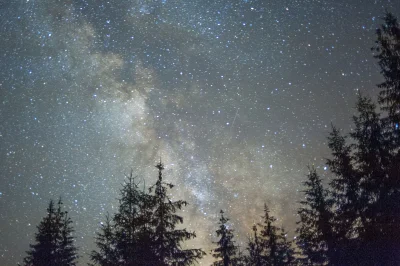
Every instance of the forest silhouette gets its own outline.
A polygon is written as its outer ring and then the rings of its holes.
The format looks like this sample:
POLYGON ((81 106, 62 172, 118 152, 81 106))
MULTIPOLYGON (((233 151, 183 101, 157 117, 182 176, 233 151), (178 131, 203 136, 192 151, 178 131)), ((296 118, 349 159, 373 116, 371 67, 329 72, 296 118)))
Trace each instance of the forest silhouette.
MULTIPOLYGON (((253 225, 247 245, 239 248, 235 242, 234 229, 227 225, 229 220, 221 209, 219 222, 215 226, 215 232, 218 240, 213 245, 212 255, 216 266, 240 265, 269 266, 292 265, 400 265, 400 29, 396 16, 387 12, 377 33, 376 45, 372 49, 384 80, 378 87, 377 104, 370 98, 360 93, 355 104, 356 113, 353 117, 354 129, 347 135, 333 125, 328 138, 328 146, 332 153, 327 162, 333 177, 324 183, 314 166, 309 166, 309 172, 303 184, 303 199, 300 203, 295 240, 288 240, 286 231, 276 225, 276 218, 270 214, 269 208, 266 204, 261 215, 262 223, 253 225)), ((120 190, 118 211, 105 217, 94 240, 97 248, 90 253, 91 265, 111 266, 150 265, 194 265, 207 253, 199 248, 186 249, 184 243, 196 237, 195 233, 182 228, 185 220, 178 214, 188 203, 184 200, 173 201, 170 197, 174 185, 166 182, 163 177, 164 164, 160 161, 156 166, 158 170, 158 180, 147 190, 141 190, 132 172, 126 179, 120 190)), ((56 205, 51 199, 48 206, 46 215, 37 227, 35 243, 31 245, 22 264, 28 266, 74 266, 79 259, 72 219, 64 209, 61 197, 56 205)))

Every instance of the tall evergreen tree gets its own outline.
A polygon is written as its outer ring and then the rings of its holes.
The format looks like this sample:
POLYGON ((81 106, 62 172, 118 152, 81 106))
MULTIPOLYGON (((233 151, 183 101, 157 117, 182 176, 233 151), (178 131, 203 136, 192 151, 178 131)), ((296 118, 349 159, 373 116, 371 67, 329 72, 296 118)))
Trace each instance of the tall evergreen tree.
POLYGON ((247 250, 248 252, 248 256, 246 257, 246 261, 247 265, 261 266, 265 265, 263 263, 263 256, 262 251, 263 253, 263 247, 259 236, 257 231, 257 227, 255 224, 252 229, 252 235, 249 239, 247 250))
POLYGON ((303 265, 324 265, 329 262, 334 265, 336 265, 331 261, 335 259, 333 254, 334 248, 334 239, 332 229, 332 221, 331 202, 328 198, 328 192, 323 187, 322 182, 315 169, 310 167, 307 179, 304 183, 305 188, 304 192, 305 196, 304 200, 300 202, 302 205, 298 212, 300 217, 299 226, 297 230, 298 235, 297 242, 303 256, 302 261, 303 265))
POLYGON ((202 257, 205 253, 200 249, 183 249, 182 242, 196 237, 195 232, 189 232, 185 229, 177 229, 176 226, 183 223, 183 218, 175 213, 187 204, 187 202, 182 200, 172 201, 167 194, 168 190, 174 188, 173 184, 164 182, 162 172, 165 169, 161 161, 155 166, 158 170, 158 179, 155 185, 150 188, 150 192, 154 190, 154 211, 152 219, 154 227, 154 232, 152 236, 152 247, 156 257, 157 265, 189 265, 202 257))
POLYGON ((93 250, 90 255, 91 261, 95 263, 89 265, 110 266, 117 266, 122 265, 122 258, 119 253, 118 249, 116 247, 116 240, 113 226, 110 218, 108 213, 106 217, 106 222, 101 224, 101 231, 96 233, 95 243, 99 250, 93 250))
POLYGON ((291 246, 291 242, 286 239, 286 233, 284 229, 280 228, 275 225, 276 219, 274 216, 270 215, 270 212, 268 207, 265 203, 264 208, 263 224, 258 225, 262 228, 260 232, 260 239, 262 250, 261 254, 261 258, 263 265, 280 266, 286 265, 290 265, 294 260, 294 251, 291 246))
POLYGON ((62 210, 62 202, 60 198, 58 203, 58 207, 56 210, 55 208, 53 200, 51 200, 47 209, 47 216, 43 218, 43 219, 38 226, 38 231, 35 235, 35 244, 30 245, 30 250, 27 252, 28 256, 24 260, 24 264, 27 266, 72 266, 76 265, 77 254, 77 250, 74 244, 74 240, 71 234, 73 233, 72 220, 68 217, 67 212, 62 210))
POLYGON ((220 260, 213 262, 213 266, 230 266, 234 265, 235 260, 238 247, 235 246, 233 239, 234 237, 232 228, 231 230, 227 224, 229 220, 228 218, 224 217, 224 213, 221 209, 220 213, 221 215, 219 222, 219 228, 216 232, 219 239, 216 243, 217 244, 217 248, 213 250, 213 257, 220 260))
MULTIPOLYGON (((59 256, 59 260, 58 265, 63 266, 69 266, 76 265, 75 259, 76 260, 77 258, 77 249, 74 244, 75 240, 73 236, 74 230, 72 226, 72 219, 68 216, 68 212, 66 210, 63 215, 63 217, 61 221, 61 238, 58 255, 59 256)), ((61 207, 60 205, 59 208, 61 207)))
POLYGON ((361 98, 357 105, 359 116, 355 118, 356 130, 350 134, 356 142, 356 150, 355 148, 356 161, 362 175, 363 200, 368 203, 365 210, 364 214, 366 218, 366 222, 360 236, 365 246, 370 248, 363 250, 368 250, 370 260, 385 264, 393 262, 392 258, 400 259, 399 253, 400 249, 400 230, 398 226, 400 222, 400 207, 398 202, 400 202, 400 182, 399 161, 400 157, 393 148, 393 144, 398 136, 396 130, 387 126, 394 123, 394 118, 389 115, 388 120, 379 118, 381 117, 375 112, 375 106, 370 99, 365 98, 361 98))
POLYGON ((182 248, 182 242, 190 239, 196 236, 194 232, 189 232, 185 229, 176 229, 177 225, 183 223, 183 218, 175 213, 188 203, 184 201, 172 201, 167 194, 168 189, 172 189, 174 185, 163 182, 162 177, 163 166, 161 162, 157 166, 159 173, 159 178, 155 185, 150 188, 148 193, 139 190, 137 185, 134 180, 132 172, 120 191, 120 195, 118 212, 114 215, 112 221, 108 218, 100 233, 97 234, 96 243, 99 250, 92 252, 91 257, 92 261, 97 265, 105 266, 106 265, 156 265, 160 266, 165 265, 189 265, 202 257, 205 253, 200 249, 186 249, 182 248))
POLYGON ((278 264, 276 265, 296 265, 297 261, 295 257, 296 253, 292 245, 292 241, 287 240, 287 233, 284 228, 280 228, 280 234, 278 237, 279 241, 278 242, 277 256, 278 258, 277 260, 278 264))
POLYGON ((139 190, 132 172, 122 186, 120 193, 119 205, 118 212, 113 216, 112 221, 107 214, 106 223, 102 225, 101 232, 97 233, 96 244, 99 250, 91 252, 91 260, 97 265, 105 266, 118 265, 155 265, 156 263, 150 239, 152 233, 151 216, 153 205, 151 196, 139 190))
MULTIPOLYGON (((379 95, 379 101, 382 110, 388 114, 381 120, 384 127, 385 139, 389 141, 390 146, 385 150, 389 150, 391 157, 389 165, 383 165, 384 175, 380 182, 379 197, 375 202, 373 211, 380 211, 379 215, 375 216, 377 224, 382 231, 380 235, 383 243, 375 243, 382 248, 381 253, 385 254, 387 258, 391 257, 400 262, 400 228, 398 225, 400 222, 400 126, 400 27, 397 19, 393 14, 386 12, 384 19, 384 23, 377 31, 377 37, 376 46, 372 49, 377 52, 376 57, 385 81, 377 86, 382 89, 379 95)), ((384 258, 377 258, 381 260, 384 258)))
POLYGON ((386 111, 389 116, 390 124, 394 129, 398 129, 400 121, 400 31, 399 24, 396 17, 392 13, 386 12, 384 19, 384 23, 377 31, 377 38, 376 45, 372 50, 378 53, 374 56, 379 60, 379 65, 381 69, 381 73, 386 80, 377 86, 382 89, 379 95, 379 102, 382 106, 382 110, 386 111))
POLYGON ((391 165, 393 161, 391 152, 390 141, 385 132, 385 124, 376 111, 376 107, 370 98, 359 95, 356 106, 357 114, 353 118, 355 129, 349 134, 352 140, 352 145, 344 144, 344 139, 334 129, 329 140, 329 146, 333 152, 333 158, 327 162, 336 176, 331 183, 335 204, 335 228, 337 233, 336 238, 340 253, 335 254, 343 261, 348 261, 348 265, 363 264, 370 262, 383 263, 385 255, 391 248, 392 243, 388 246, 389 240, 394 231, 393 223, 389 222, 388 217, 393 217, 393 210, 390 206, 390 198, 392 186, 389 182, 391 165))
POLYGON ((330 186, 332 189, 332 194, 336 209, 335 222, 335 227, 338 239, 343 241, 352 235, 357 234, 355 224, 359 216, 361 208, 360 191, 361 193, 360 182, 360 175, 353 165, 352 145, 346 145, 346 137, 340 134, 340 130, 332 125, 332 130, 328 139, 328 146, 332 152, 332 158, 327 160, 327 164, 331 172, 335 174, 334 179, 330 182, 330 186))
POLYGON ((114 223, 116 242, 116 248, 119 250, 124 262, 124 265, 150 265, 155 258, 151 252, 152 248, 149 241, 150 237, 152 233, 150 224, 151 220, 150 216, 153 206, 153 202, 151 197, 138 189, 138 186, 134 180, 132 171, 120 192, 121 197, 119 200, 119 208, 113 219, 114 223))

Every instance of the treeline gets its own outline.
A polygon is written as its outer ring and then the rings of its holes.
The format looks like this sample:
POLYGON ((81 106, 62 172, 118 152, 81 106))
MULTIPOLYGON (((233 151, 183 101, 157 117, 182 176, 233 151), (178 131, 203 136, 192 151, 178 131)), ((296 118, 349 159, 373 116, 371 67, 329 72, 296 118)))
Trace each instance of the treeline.
MULTIPOLYGON (((265 205, 261 223, 253 226, 246 246, 240 251, 234 240, 233 229, 228 226, 228 220, 222 210, 216 230, 217 240, 211 253, 215 259, 214 265, 266 265, 270 266, 293 265, 400 265, 400 29, 396 18, 388 12, 384 18, 384 23, 377 31, 376 45, 373 49, 385 81, 377 86, 381 89, 377 98, 381 113, 373 100, 360 94, 355 105, 357 113, 353 117, 354 129, 345 136, 334 125, 328 139, 328 145, 332 154, 327 161, 332 177, 326 188, 314 167, 309 167, 309 173, 304 184, 304 196, 298 211, 299 219, 297 223, 296 238, 292 241, 287 239, 285 230, 276 225, 276 220, 265 205)), ((115 214, 106 217, 95 239, 97 249, 90 254, 92 265, 110 266, 129 265, 192 265, 206 254, 202 249, 184 249, 184 241, 197 237, 195 233, 176 227, 184 221, 177 213, 188 204, 184 200, 172 201, 168 196, 173 185, 164 181, 162 176, 163 166, 161 162, 157 166, 159 175, 156 183, 147 191, 141 191, 131 173, 120 190, 119 209, 115 214)), ((72 222, 59 199, 57 206, 51 200, 46 215, 40 223, 34 241, 23 263, 28 266, 75 266, 78 258, 74 243, 72 222)))

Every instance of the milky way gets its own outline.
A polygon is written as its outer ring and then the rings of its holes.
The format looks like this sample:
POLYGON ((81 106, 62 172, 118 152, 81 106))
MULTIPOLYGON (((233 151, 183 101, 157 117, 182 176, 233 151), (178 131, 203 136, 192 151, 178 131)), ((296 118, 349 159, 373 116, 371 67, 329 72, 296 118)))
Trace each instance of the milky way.
MULTIPOLYGON (((143 0, 116 1, 78 0, 61 1, 17 0, 0 1, 0 265, 14 265, 23 258, 50 199, 61 196, 74 222, 82 266, 88 261, 88 253, 94 248, 93 237, 106 213, 116 211, 118 192, 125 175, 132 170, 143 188, 152 184, 157 176, 155 165, 161 156, 166 166, 165 179, 174 183, 173 198, 187 200, 190 204, 183 213, 186 227, 197 232, 198 238, 188 244, 211 251, 220 208, 225 211, 235 230, 238 245, 245 245, 250 227, 259 220, 264 202, 268 203, 279 224, 285 226, 293 238, 297 209, 308 164, 313 164, 326 179, 330 176, 324 160, 329 154, 325 143, 332 122, 347 132, 351 129, 351 117, 357 91, 374 96, 377 91, 376 86, 381 80, 378 67, 370 49, 374 45, 375 33, 385 8, 400 16, 400 2, 377 0, 305 0, 301 1, 277 0, 221 0, 217 1, 143 0)), ((208 263, 212 258, 206 257, 203 262, 208 263)))

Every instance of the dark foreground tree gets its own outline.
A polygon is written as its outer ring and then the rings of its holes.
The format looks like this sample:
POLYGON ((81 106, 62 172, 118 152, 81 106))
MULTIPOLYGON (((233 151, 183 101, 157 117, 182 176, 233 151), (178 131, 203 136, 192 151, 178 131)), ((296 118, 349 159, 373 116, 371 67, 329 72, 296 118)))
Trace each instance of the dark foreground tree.
POLYGON ((129 266, 138 265, 156 265, 156 258, 152 248, 150 240, 152 235, 151 216, 153 205, 153 201, 151 196, 139 190, 131 171, 120 191, 119 207, 117 213, 116 212, 111 220, 108 214, 105 223, 102 225, 101 230, 96 237, 96 244, 99 250, 91 252, 91 259, 95 265, 108 266, 125 265, 129 266))
POLYGON ((285 230, 275 225, 276 221, 276 218, 270 214, 269 207, 265 203, 264 210, 263 223, 258 225, 261 227, 260 236, 259 236, 262 249, 261 256, 261 260, 264 265, 279 266, 287 265, 291 265, 294 261, 294 251, 291 245, 291 242, 287 240, 285 230))
POLYGON ((252 229, 252 236, 249 238, 247 250, 248 252, 248 256, 246 256, 246 265, 262 266, 264 265, 263 258, 263 246, 260 238, 258 232, 257 227, 255 224, 252 229))
POLYGON ((329 262, 332 257, 331 253, 334 249, 334 243, 332 222, 333 216, 331 212, 331 203, 328 197, 328 192, 323 187, 322 182, 315 169, 315 168, 310 167, 307 181, 304 182, 305 190, 304 189, 305 199, 299 203, 301 203, 301 207, 298 212, 300 219, 298 223, 299 226, 297 230, 298 235, 297 240, 297 244, 301 251, 302 258, 301 260, 303 265, 324 265, 329 262))
POLYGON ((96 243, 98 250, 91 253, 92 262, 96 265, 107 266, 125 265, 130 266, 155 265, 159 266, 168 265, 189 265, 195 262, 203 256, 204 252, 200 249, 184 249, 182 245, 184 241, 196 237, 195 233, 189 232, 185 229, 176 229, 177 225, 183 223, 183 218, 175 213, 188 203, 184 201, 171 201, 167 194, 169 189, 173 188, 173 185, 163 182, 162 177, 163 166, 161 162, 157 166, 159 173, 157 182, 149 189, 149 193, 140 190, 131 173, 120 192, 119 206, 118 211, 111 219, 107 216, 106 223, 102 225, 101 231, 97 234, 96 243))
POLYGON ((122 265, 122 259, 116 247, 116 241, 114 232, 114 228, 111 222, 109 215, 106 215, 106 222, 101 224, 101 231, 96 233, 95 243, 98 248, 98 251, 92 251, 90 256, 92 261, 94 265, 107 266, 113 266, 122 265))
POLYGON ((214 266, 228 266, 235 265, 235 261, 236 255, 238 248, 235 246, 234 241, 233 229, 230 229, 227 223, 229 220, 228 218, 224 217, 224 213, 221 209, 220 213, 221 215, 219 222, 219 227, 217 231, 216 229, 217 236, 220 239, 214 244, 217 244, 217 248, 211 251, 213 252, 212 256, 218 260, 213 263, 214 266))
MULTIPOLYGON (((375 58, 379 60, 378 63, 381 69, 381 73, 386 80, 377 86, 383 90, 379 94, 379 102, 382 106, 382 110, 387 112, 388 114, 389 125, 398 132, 400 121, 400 31, 399 24, 396 17, 390 13, 386 13, 384 19, 384 23, 377 31, 377 37, 376 46, 372 50, 376 52, 375 58)), ((399 137, 397 133, 395 137, 399 137)))
POLYGON ((68 216, 67 212, 62 210, 62 202, 60 198, 58 205, 56 210, 55 208, 53 200, 51 200, 47 209, 47 216, 43 218, 43 219, 38 226, 38 231, 35 235, 35 244, 30 245, 30 249, 27 253, 28 255, 24 260, 24 264, 27 266, 72 266, 76 265, 77 253, 77 249, 74 245, 74 239, 71 234, 74 232, 72 225, 72 220, 68 216))
POLYGON ((382 165, 383 173, 379 178, 381 179, 378 199, 374 201, 372 212, 378 211, 373 220, 376 225, 370 225, 379 227, 382 231, 379 235, 378 241, 374 241, 375 245, 380 247, 381 256, 376 259, 388 264, 393 263, 398 263, 400 260, 400 164, 400 27, 397 19, 392 13, 385 13, 384 22, 377 31, 377 36, 376 47, 372 49, 377 52, 376 57, 385 81, 377 86, 382 89, 379 95, 379 101, 381 108, 388 115, 382 118, 382 122, 384 129, 385 140, 390 144, 384 148, 390 152, 391 157, 388 164, 382 165))
POLYGON ((152 225, 154 225, 154 231, 151 240, 152 249, 155 255, 157 265, 189 265, 195 262, 203 256, 204 252, 200 249, 184 249, 182 246, 182 242, 196 237, 195 232, 190 232, 185 229, 177 229, 176 226, 183 223, 183 218, 175 213, 188 204, 184 200, 173 201, 168 197, 168 190, 174 188, 173 184, 164 182, 162 172, 165 168, 161 162, 155 166, 158 170, 158 179, 155 185, 150 188, 150 192, 154 191, 153 199, 154 205, 154 212, 152 218, 152 225))

